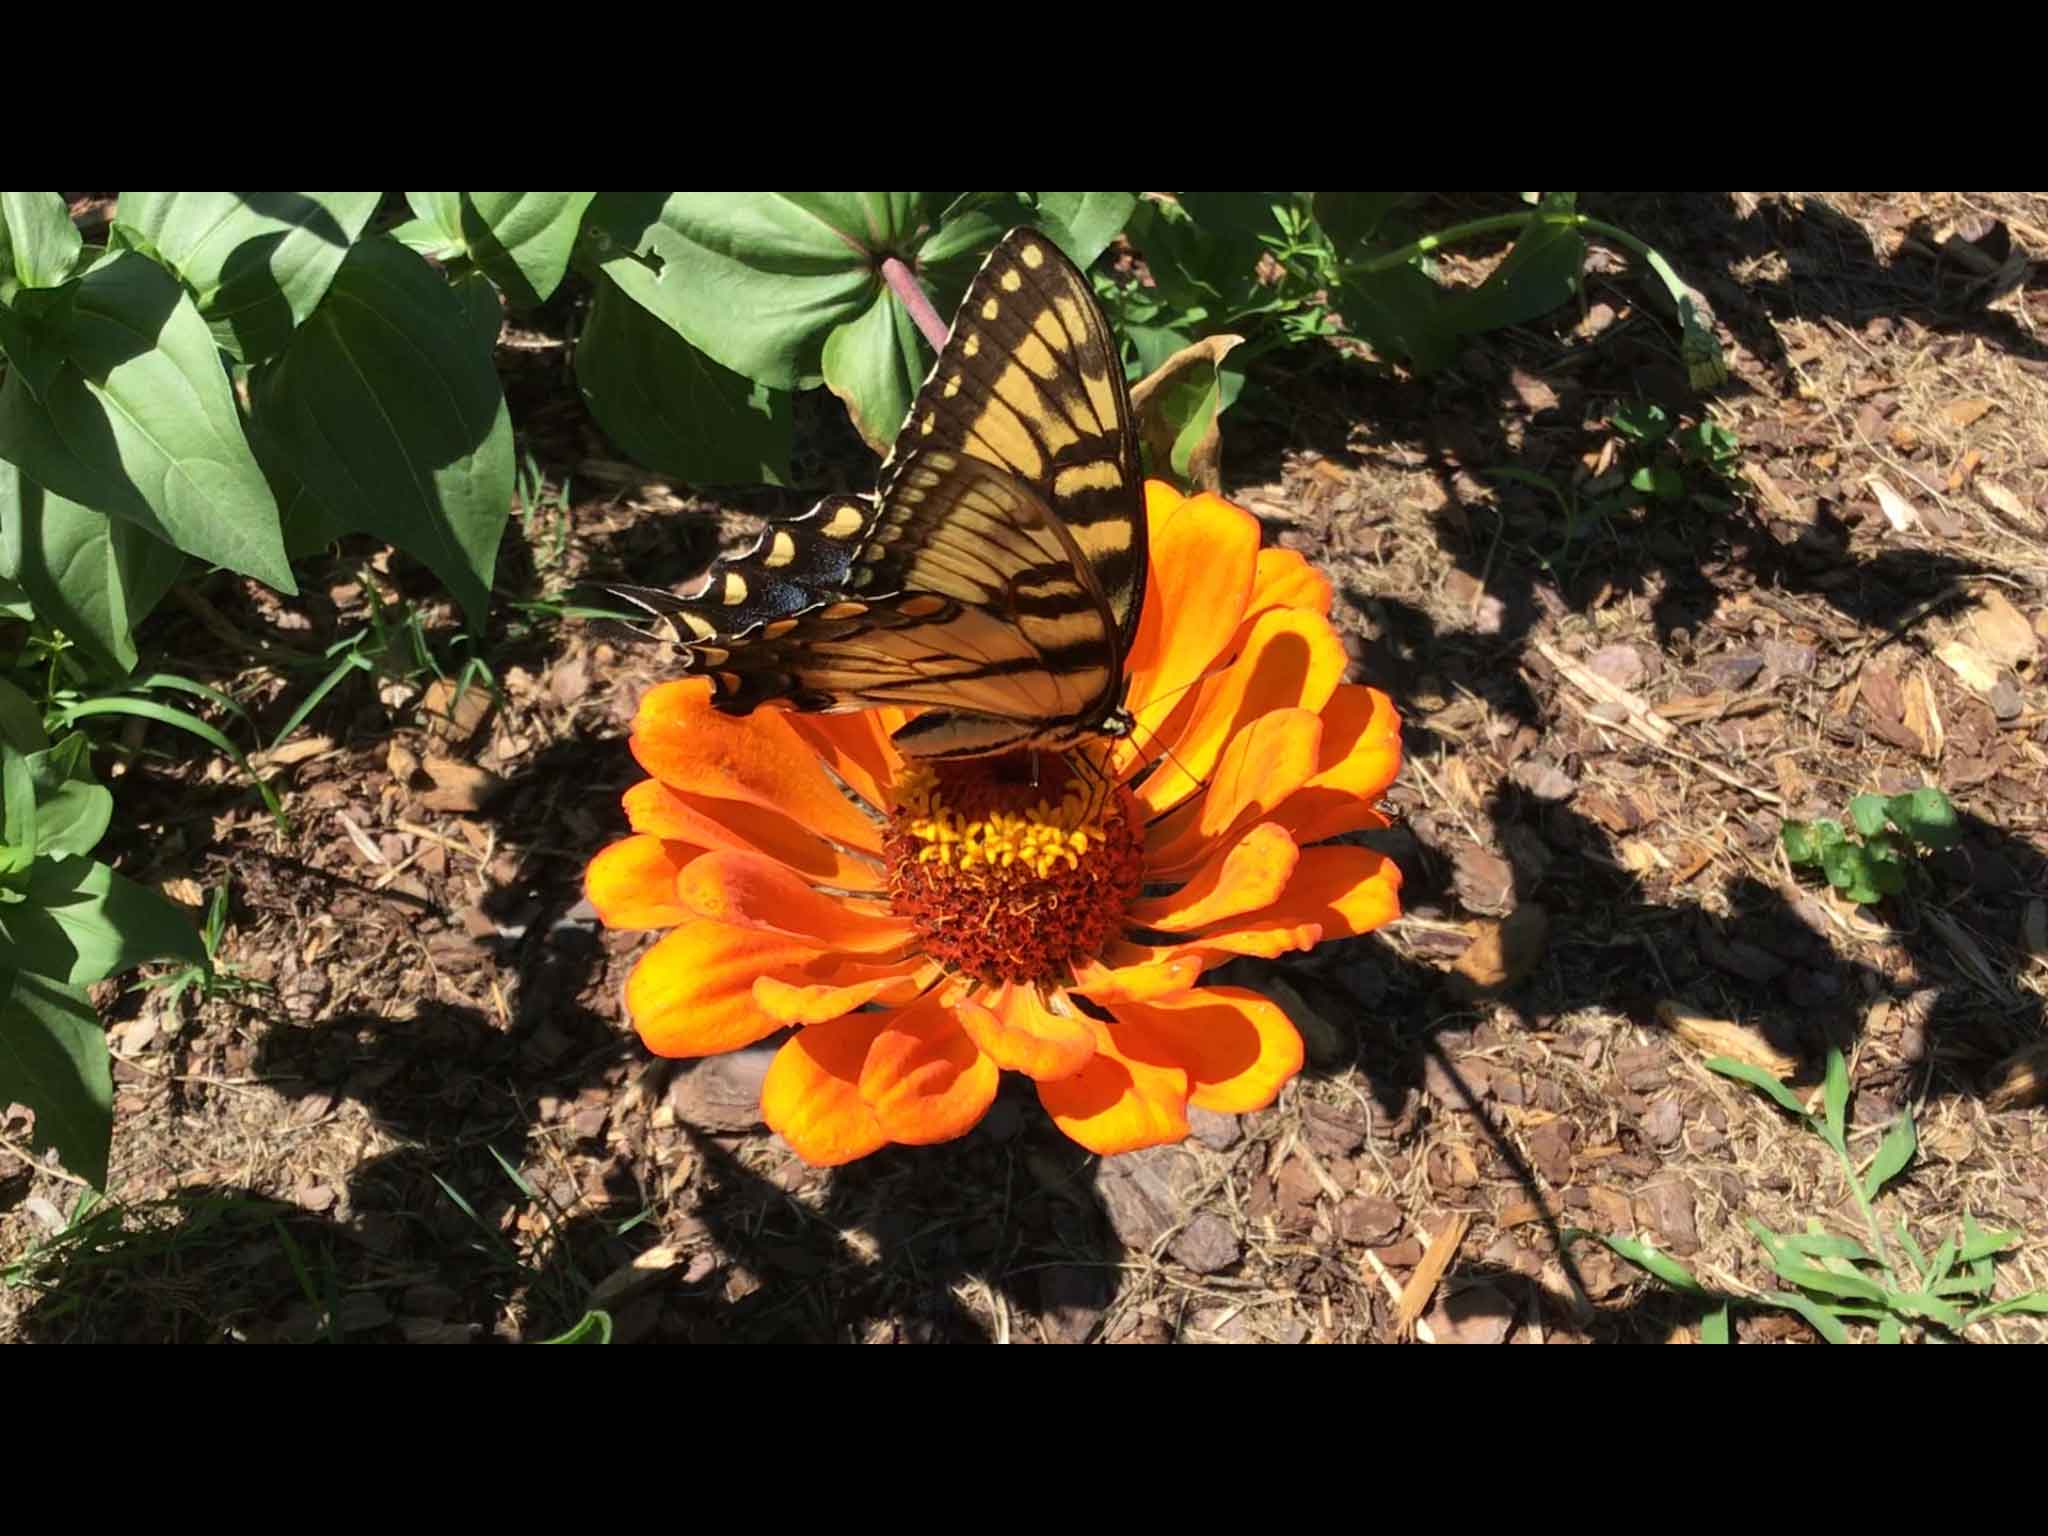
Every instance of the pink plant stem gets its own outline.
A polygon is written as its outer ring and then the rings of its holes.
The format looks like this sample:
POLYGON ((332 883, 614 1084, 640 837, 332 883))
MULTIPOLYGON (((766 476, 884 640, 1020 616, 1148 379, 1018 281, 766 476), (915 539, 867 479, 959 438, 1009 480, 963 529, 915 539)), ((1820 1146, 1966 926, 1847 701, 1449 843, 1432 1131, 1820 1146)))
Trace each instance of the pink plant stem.
POLYGON ((884 259, 881 269, 884 278, 916 323, 935 352, 942 350, 947 337, 947 328, 936 312, 915 275, 901 259, 892 255, 884 259))

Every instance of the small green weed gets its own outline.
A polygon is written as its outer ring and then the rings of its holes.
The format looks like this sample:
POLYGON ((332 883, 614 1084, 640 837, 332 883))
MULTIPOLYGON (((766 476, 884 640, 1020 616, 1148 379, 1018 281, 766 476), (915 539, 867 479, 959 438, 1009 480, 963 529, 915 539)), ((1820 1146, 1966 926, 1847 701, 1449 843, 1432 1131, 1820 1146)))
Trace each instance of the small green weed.
POLYGON ((1914 848, 1941 849, 1955 845, 1961 834, 1953 807, 1940 789, 1925 787, 1900 796, 1860 795, 1849 801, 1849 814, 1856 838, 1836 820, 1786 821, 1780 833, 1787 860, 1794 868, 1816 867, 1847 900, 1868 904, 1905 891, 1915 867, 1914 848))
POLYGON ((1827 1232, 1811 1217, 1804 1234, 1776 1233, 1750 1217, 1744 1221, 1789 1289, 1744 1296, 1715 1291, 1647 1240, 1567 1228, 1563 1241, 1592 1236, 1672 1289, 1709 1304, 1700 1330, 1703 1343, 1732 1343, 1731 1309, 1742 1305, 1795 1311, 1830 1343, 1851 1343, 1850 1325, 1874 1325, 1876 1342, 1893 1344, 1931 1329, 1960 1338, 1972 1325, 2008 1313, 2048 1314, 2048 1290, 1992 1303, 1995 1257, 2019 1244, 2017 1232, 1984 1231, 1966 1209, 1959 1231, 1928 1256, 1901 1219, 1892 1224, 1903 1260, 1895 1262, 1873 1205, 1882 1189, 1906 1170, 1918 1150, 1917 1132, 1910 1108, 1901 1111, 1860 1177, 1847 1143, 1848 1068, 1839 1048, 1829 1048, 1820 1114, 1813 1114, 1781 1080, 1759 1067, 1720 1056, 1707 1061, 1707 1068, 1752 1085, 1807 1125, 1836 1155, 1854 1202, 1864 1219, 1869 1244, 1827 1232))
POLYGON ((229 882, 225 882, 213 891, 200 933, 206 957, 203 963, 188 963, 161 975, 147 978, 131 986, 128 991, 157 990, 165 991, 165 1008, 174 1013, 185 992, 197 987, 200 1000, 270 991, 270 984, 244 976, 238 966, 220 960, 220 950, 226 934, 230 895, 229 882))

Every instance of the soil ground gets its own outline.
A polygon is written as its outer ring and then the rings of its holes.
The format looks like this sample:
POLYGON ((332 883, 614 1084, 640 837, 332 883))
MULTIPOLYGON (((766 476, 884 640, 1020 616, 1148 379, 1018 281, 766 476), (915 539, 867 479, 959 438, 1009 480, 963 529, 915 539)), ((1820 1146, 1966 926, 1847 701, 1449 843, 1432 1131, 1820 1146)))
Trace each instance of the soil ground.
MULTIPOLYGON (((112 1207, 74 1228, 75 1181, 27 1161, 21 1117, 0 1126, 0 1338, 19 1340, 532 1340, 555 1335, 601 1300, 622 1339, 689 1341, 1663 1341, 1697 1337, 1700 1309, 1566 1228, 1648 1236, 1714 1286, 1753 1293, 1776 1283, 1746 1223, 1862 1234, 1832 1155, 1762 1096, 1703 1067, 1715 1050, 1783 1053, 1810 1085, 1829 1041, 1848 1052, 1855 1088, 1851 1150, 1865 1163, 1901 1106, 1917 1115, 1919 1159, 1879 1205, 1935 1247, 1964 1217, 2027 1234, 2001 1268, 2000 1296, 2048 1284, 2048 1115, 2024 1090, 2048 963, 2048 278, 2048 197, 1987 194, 1586 195, 1583 207, 1657 244, 1714 309, 1732 378, 1703 402, 1676 367, 1676 328, 1631 267, 1596 262, 1577 310, 1476 343, 1450 372, 1421 383, 1319 350, 1282 352, 1226 426, 1223 489, 1331 575, 1358 677, 1390 690, 1405 720, 1407 764, 1389 799, 1406 915, 1383 933, 1229 977, 1274 991, 1304 1027, 1312 1064, 1270 1110, 1205 1119, 1187 1146, 1102 1163, 1065 1141, 1016 1082, 969 1138, 821 1173, 803 1165, 753 1117, 763 1050, 692 1064, 650 1059, 621 1019, 619 986, 645 938, 598 929, 579 891, 588 856, 624 829, 618 796, 639 774, 621 738, 662 663, 559 611, 571 584, 629 573, 683 580, 707 558, 710 504, 621 465, 581 410, 567 366, 565 303, 508 327, 500 347, 516 424, 547 485, 509 530, 484 660, 499 691, 452 700, 390 625, 386 672, 344 681, 272 763, 291 824, 280 831, 234 770, 151 728, 100 756, 119 797, 119 867, 197 907, 224 883, 232 896, 222 957, 241 985, 213 996, 101 987, 117 1066, 112 1207), (1905 898, 1853 908, 1784 863, 1780 819, 1841 815, 1853 794, 1942 786, 1967 826, 1905 898), (1743 448, 1736 479, 1689 470, 1682 497, 1651 512, 1577 516, 1513 469, 1567 486, 1631 466, 1612 412, 1643 400, 1731 429, 1743 448), (1419 1329, 1401 1329, 1394 1297, 1421 1268, 1442 1269, 1419 1329)), ((383 602, 408 601, 446 667, 454 618, 424 572, 359 541, 288 603, 223 577, 188 588, 144 633, 175 669, 237 693, 270 737, 383 602)), ((800 482, 862 484, 864 457, 829 397, 803 407, 800 482)), ((1743 1340, 1811 1340, 1805 1322, 1766 1309, 1738 1314, 1743 1340)), ((2039 1340, 2043 1320, 2008 1316, 1979 1336, 2039 1340)), ((796 492, 725 508, 797 508, 796 492)))

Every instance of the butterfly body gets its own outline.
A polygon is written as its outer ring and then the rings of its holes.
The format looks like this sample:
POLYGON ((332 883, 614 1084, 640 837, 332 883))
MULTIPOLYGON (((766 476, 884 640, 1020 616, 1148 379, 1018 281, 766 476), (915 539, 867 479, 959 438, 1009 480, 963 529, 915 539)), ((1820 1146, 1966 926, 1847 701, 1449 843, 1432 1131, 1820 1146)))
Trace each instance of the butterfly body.
POLYGON ((891 705, 924 710, 895 735, 900 750, 923 761, 1029 750, 1056 752, 1130 731, 1124 664, 1142 606, 1148 549, 1133 416, 1116 345, 1085 278, 1046 237, 1020 227, 1000 240, 969 287, 948 337, 883 468, 876 497, 829 496, 801 516, 773 523, 753 546, 718 562, 689 595, 617 589, 659 615, 663 636, 683 648, 687 670, 711 678, 715 708, 742 715, 767 702, 824 713, 891 705))

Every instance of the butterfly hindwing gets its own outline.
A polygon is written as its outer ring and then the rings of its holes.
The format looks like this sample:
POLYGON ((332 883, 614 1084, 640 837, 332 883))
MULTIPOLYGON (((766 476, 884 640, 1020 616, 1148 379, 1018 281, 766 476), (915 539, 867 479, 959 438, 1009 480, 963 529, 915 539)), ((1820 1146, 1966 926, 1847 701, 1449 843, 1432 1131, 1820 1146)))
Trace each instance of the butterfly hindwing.
POLYGON ((1085 278, 1043 235, 1019 228, 1000 241, 969 288, 948 338, 883 469, 875 502, 830 496, 801 517, 774 523, 750 549, 718 562, 687 595, 620 590, 660 616, 666 636, 685 648, 689 670, 712 678, 716 706, 736 714, 777 699, 803 711, 899 705, 927 710, 897 736, 904 749, 925 756, 974 755, 1026 744, 1056 746, 1105 730, 1121 699, 1123 660, 1142 604, 1147 546, 1135 435, 1117 349, 1085 278))

